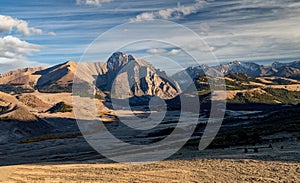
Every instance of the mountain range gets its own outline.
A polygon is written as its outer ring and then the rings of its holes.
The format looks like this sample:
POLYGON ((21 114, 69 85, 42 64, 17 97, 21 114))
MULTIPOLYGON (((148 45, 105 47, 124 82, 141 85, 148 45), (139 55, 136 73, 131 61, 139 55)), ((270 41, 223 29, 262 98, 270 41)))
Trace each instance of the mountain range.
POLYGON ((283 63, 275 62, 270 65, 260 65, 256 63, 250 62, 241 62, 235 61, 230 63, 215 65, 217 66, 209 66, 204 64, 200 66, 190 67, 188 67, 185 71, 181 71, 175 74, 174 77, 176 78, 180 78, 183 74, 183 72, 187 72, 192 78, 194 78, 198 75, 207 73, 212 76, 223 75, 227 75, 231 73, 243 73, 249 76, 254 77, 281 77, 299 79, 300 77, 300 61, 296 61, 288 63, 283 63))
MULTIPOLYGON (((156 95, 162 98, 171 98, 177 95, 180 91, 180 90, 176 82, 164 72, 157 69, 152 65, 145 61, 124 53, 116 52, 109 58, 107 62, 89 63, 93 67, 97 68, 98 75, 96 81, 97 88, 103 91, 110 91, 114 80, 116 79, 122 79, 122 83, 129 85, 131 91, 130 96, 156 95), (126 74, 121 78, 116 76, 119 72, 126 74)), ((78 63, 71 61, 67 61, 67 62, 47 68, 29 68, 12 71, 0 75, 0 91, 11 93, 29 93, 37 90, 44 93, 49 93, 72 92, 73 79, 78 65, 78 63)))
MULTIPOLYGON (((225 79, 228 98, 237 101, 237 96, 242 96, 258 94, 265 94, 269 97, 274 95, 267 92, 265 88, 271 88, 284 89, 290 92, 297 92, 298 88, 300 72, 300 62, 298 61, 287 63, 283 63, 275 62, 270 65, 261 65, 250 62, 233 62, 211 66, 205 65, 189 67, 182 71, 178 72, 172 76, 168 76, 165 72, 158 69, 145 60, 139 59, 135 56, 120 52, 116 52, 105 62, 89 63, 89 68, 93 68, 97 73, 95 80, 97 91, 102 98, 111 97, 111 91, 114 82, 121 84, 113 95, 120 99, 130 97, 153 96, 157 96, 163 99, 171 99, 183 92, 180 86, 186 81, 187 77, 186 72, 193 80, 199 93, 207 95, 210 93, 209 86, 203 75, 209 73, 209 77, 214 77, 224 75, 225 79)), ((37 91, 43 93, 53 93, 72 92, 73 81, 79 62, 68 61, 48 68, 26 68, 8 72, 0 75, 0 91, 8 93, 29 93, 37 91)), ((283 103, 278 98, 271 101, 277 103, 283 103)))

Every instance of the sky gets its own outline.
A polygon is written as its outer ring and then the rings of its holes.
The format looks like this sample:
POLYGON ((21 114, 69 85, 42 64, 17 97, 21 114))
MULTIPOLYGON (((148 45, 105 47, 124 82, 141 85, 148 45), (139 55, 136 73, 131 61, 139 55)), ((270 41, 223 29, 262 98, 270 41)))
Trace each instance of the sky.
MULTIPOLYGON (((71 0, 49 1, 33 0, 28 1, 20 0, 0 1, 0 73, 22 67, 50 66, 70 60, 83 62, 84 54, 91 44, 99 44, 93 51, 98 60, 87 60, 90 61, 105 61, 119 44, 119 50, 127 52, 149 60, 155 64, 156 59, 162 60, 157 65, 163 65, 176 57, 179 62, 186 63, 184 67, 194 64, 187 57, 188 53, 202 55, 209 54, 213 55, 199 59, 204 63, 214 63, 213 58, 220 62, 243 61, 249 61, 264 64, 269 64, 275 61, 287 62, 300 60, 300 0, 205 0, 168 1, 146 0, 137 1, 131 0, 127 1, 115 0, 71 0), (145 40, 135 43, 129 43, 124 47, 124 43, 137 37, 142 40, 144 34, 145 40), (157 35, 157 41, 146 40, 150 34, 157 35), (196 34, 204 43, 200 44, 194 38, 196 34), (152 24, 147 22, 152 20, 163 20, 152 24), (181 42, 188 43, 184 45, 173 44, 181 42), (180 25, 184 28, 181 33, 180 25)), ((172 67, 176 65, 168 64, 172 67)))

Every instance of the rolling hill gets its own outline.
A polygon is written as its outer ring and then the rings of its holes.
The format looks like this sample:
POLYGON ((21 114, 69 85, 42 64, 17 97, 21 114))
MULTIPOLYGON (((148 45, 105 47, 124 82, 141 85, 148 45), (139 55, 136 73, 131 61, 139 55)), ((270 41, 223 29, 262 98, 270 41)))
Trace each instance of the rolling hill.
POLYGON ((0 107, 6 110, 2 110, 2 111, 0 114, 0 118, 1 120, 10 121, 14 121, 31 122, 38 121, 37 117, 28 111, 24 105, 20 102, 13 96, 2 92, 0 92, 1 99, 0 100, 0 107))

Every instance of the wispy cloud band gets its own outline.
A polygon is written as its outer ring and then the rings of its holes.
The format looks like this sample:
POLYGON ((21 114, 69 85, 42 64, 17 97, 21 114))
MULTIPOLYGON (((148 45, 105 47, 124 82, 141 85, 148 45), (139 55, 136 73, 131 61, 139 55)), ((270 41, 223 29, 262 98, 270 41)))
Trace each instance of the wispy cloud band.
POLYGON ((114 0, 76 0, 76 4, 78 5, 82 5, 95 6, 101 6, 101 4, 106 3, 112 2, 114 0))
POLYGON ((178 19, 192 14, 195 13, 200 10, 204 6, 205 2, 204 0, 196 0, 194 4, 187 6, 180 5, 180 3, 178 3, 177 7, 164 9, 152 12, 145 12, 138 15, 134 18, 131 18, 130 20, 131 22, 136 21, 148 20, 159 19, 163 19, 167 20, 172 19, 178 19))

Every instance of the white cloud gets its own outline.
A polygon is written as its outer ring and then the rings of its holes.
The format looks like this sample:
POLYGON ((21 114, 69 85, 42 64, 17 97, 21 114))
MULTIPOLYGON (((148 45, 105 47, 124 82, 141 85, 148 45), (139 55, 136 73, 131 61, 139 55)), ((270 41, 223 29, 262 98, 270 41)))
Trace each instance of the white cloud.
POLYGON ((48 32, 48 35, 55 36, 56 36, 56 33, 54 32, 48 32))
POLYGON ((76 4, 78 5, 82 5, 95 6, 101 6, 101 4, 106 3, 112 2, 112 0, 76 0, 76 4))
POLYGON ((167 54, 172 55, 177 55, 181 53, 183 51, 180 49, 173 49, 167 54))
POLYGON ((7 36, 3 38, 0 38, 0 58, 6 58, 10 59, 23 58, 26 56, 30 55, 35 52, 39 52, 42 47, 42 46, 36 44, 32 44, 25 41, 23 41, 15 37, 11 36, 7 36))
POLYGON ((164 20, 173 19, 178 19, 191 14, 198 12, 204 6, 205 2, 204 0, 196 0, 194 4, 187 6, 181 6, 179 3, 177 7, 173 8, 169 8, 156 11, 152 12, 145 12, 138 15, 134 18, 131 18, 130 20, 131 22, 136 21, 148 20, 159 19, 166 19, 164 20))
POLYGON ((43 32, 41 29, 33 28, 29 28, 30 32, 36 34, 36 35, 40 35, 44 33, 43 32))
POLYGON ((148 49, 147 52, 151 54, 161 54, 166 52, 166 50, 164 49, 159 49, 155 48, 153 49, 148 49))
POLYGON ((9 72, 7 71, 24 67, 36 67, 46 65, 44 64, 32 61, 30 61, 25 57, 30 55, 35 52, 39 52, 42 47, 42 46, 36 44, 32 44, 12 36, 5 36, 7 37, 0 38, 0 73, 9 72))
POLYGON ((8 32, 11 33, 15 27, 17 31, 17 32, 22 34, 24 36, 28 36, 31 34, 37 34, 39 35, 43 33, 44 32, 40 29, 32 27, 29 27, 28 22, 27 22, 23 20, 15 19, 10 16, 8 16, 0 15, 0 23, 1 21, 0 28, 0 33, 4 32, 8 32))

